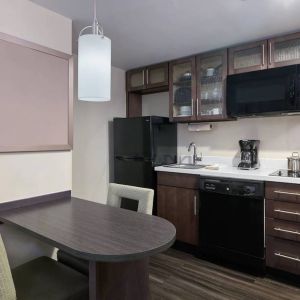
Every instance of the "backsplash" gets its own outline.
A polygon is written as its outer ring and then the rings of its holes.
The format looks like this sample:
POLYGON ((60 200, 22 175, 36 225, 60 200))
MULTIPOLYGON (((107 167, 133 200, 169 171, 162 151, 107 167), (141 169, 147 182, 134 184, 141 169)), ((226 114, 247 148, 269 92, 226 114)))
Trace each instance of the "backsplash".
POLYGON ((213 130, 206 132, 189 132, 186 124, 178 124, 178 155, 184 155, 188 154, 187 147, 189 143, 193 141, 197 145, 198 153, 202 152, 204 156, 228 156, 232 157, 239 154, 239 148, 238 141, 241 139, 257 139, 261 140, 259 154, 260 158, 274 158, 283 159, 290 155, 294 151, 300 151, 300 116, 287 116, 283 117, 267 117, 261 118, 241 119, 236 121, 228 122, 213 123, 213 130))

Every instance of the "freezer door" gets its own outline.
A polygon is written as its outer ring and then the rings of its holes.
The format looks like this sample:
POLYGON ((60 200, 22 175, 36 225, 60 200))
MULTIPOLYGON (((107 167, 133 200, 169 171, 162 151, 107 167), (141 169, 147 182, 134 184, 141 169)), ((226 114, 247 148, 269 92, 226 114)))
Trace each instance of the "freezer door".
POLYGON ((114 119, 114 155, 123 157, 132 158, 141 158, 152 159, 152 154, 151 129, 151 121, 149 116, 145 118, 118 118, 114 119))

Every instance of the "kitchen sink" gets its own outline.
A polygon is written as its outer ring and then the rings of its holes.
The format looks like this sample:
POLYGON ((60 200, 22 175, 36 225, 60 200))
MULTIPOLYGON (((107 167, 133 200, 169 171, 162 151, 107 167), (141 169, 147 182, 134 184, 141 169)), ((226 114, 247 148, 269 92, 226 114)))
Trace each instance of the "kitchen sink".
POLYGON ((165 165, 165 167, 174 168, 189 169, 200 169, 205 167, 209 165, 202 165, 186 164, 172 164, 170 165, 165 165))

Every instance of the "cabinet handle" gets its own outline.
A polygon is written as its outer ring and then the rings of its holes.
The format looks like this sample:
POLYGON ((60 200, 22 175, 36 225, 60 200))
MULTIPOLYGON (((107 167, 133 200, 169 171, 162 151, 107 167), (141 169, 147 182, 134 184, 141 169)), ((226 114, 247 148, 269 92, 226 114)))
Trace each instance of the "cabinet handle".
POLYGON ((199 100, 197 97, 196 106, 196 114, 198 117, 199 113, 199 100))
POLYGON ((192 110, 192 117, 194 114, 194 101, 192 97, 192 104, 191 102, 192 107, 191 112, 192 110))
POLYGON ((142 75, 143 86, 144 84, 145 86, 145 70, 143 70, 142 75))
POLYGON ((300 196, 300 193, 288 192, 277 190, 275 190, 274 193, 278 194, 289 195, 300 196))
POLYGON ((272 44, 270 41, 269 46, 269 62, 271 66, 272 64, 272 44))
POLYGON ((278 209, 274 209, 274 212, 285 213, 285 214, 298 215, 300 216, 300 213, 298 212, 294 212, 283 210, 278 209))
POLYGON ((300 235, 300 232, 296 231, 288 230, 277 227, 274 227, 274 230, 277 231, 288 233, 299 235, 300 235))
POLYGON ((297 258, 281 254, 280 252, 274 252, 274 255, 280 257, 290 260, 291 260, 295 261, 300 262, 300 260, 297 256, 297 258))
POLYGON ((265 46, 266 45, 262 44, 262 66, 266 65, 265 64, 265 46))
POLYGON ((197 196, 194 196, 194 215, 197 216, 197 196))
POLYGON ((149 82, 149 71, 150 70, 146 69, 146 83, 148 86, 149 82))

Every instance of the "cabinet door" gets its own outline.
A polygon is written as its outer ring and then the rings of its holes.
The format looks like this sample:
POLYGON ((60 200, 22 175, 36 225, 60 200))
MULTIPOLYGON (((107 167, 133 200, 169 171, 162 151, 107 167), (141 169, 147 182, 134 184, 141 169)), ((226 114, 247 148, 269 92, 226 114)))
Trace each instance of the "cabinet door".
POLYGON ((199 195, 197 190, 173 187, 158 185, 158 195, 157 202, 158 216, 166 219, 173 223, 176 228, 177 234, 177 240, 190 244, 194 245, 198 245, 198 226, 199 221, 198 216, 198 209, 199 195))
POLYGON ((159 64, 147 67, 146 72, 147 88, 152 88, 166 86, 168 85, 168 63, 161 63, 163 64, 159 64))
POLYGON ((170 79, 169 82, 170 108, 170 119, 178 122, 182 121, 183 122, 196 120, 195 108, 196 90, 196 81, 195 77, 196 69, 195 56, 171 62, 169 68, 170 79))
POLYGON ((197 58, 197 100, 196 104, 197 120, 214 120, 223 119, 226 115, 225 94, 227 71, 227 49, 222 50, 199 55, 197 58))
POLYGON ((285 36, 272 39, 269 40, 269 68, 280 67, 295 64, 300 64, 300 33, 295 33, 297 34, 293 34, 285 36))
POLYGON ((265 40, 263 41, 255 42, 235 47, 229 48, 229 75, 234 74, 247 72, 266 69, 268 65, 267 60, 267 41, 265 40))
POLYGON ((141 68, 133 70, 127 72, 127 90, 130 91, 134 91, 141 90, 145 88, 146 88, 145 71, 146 73, 145 68, 141 68))

